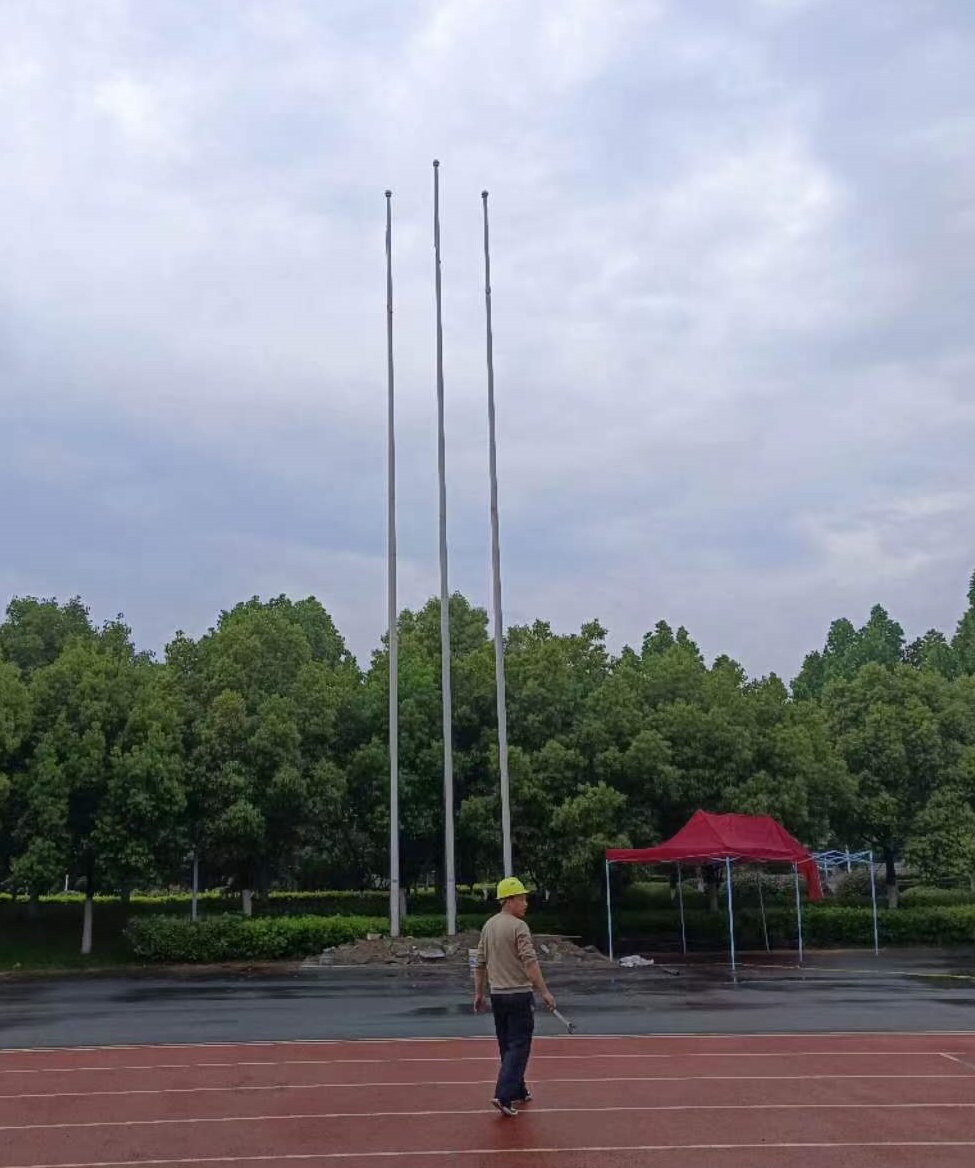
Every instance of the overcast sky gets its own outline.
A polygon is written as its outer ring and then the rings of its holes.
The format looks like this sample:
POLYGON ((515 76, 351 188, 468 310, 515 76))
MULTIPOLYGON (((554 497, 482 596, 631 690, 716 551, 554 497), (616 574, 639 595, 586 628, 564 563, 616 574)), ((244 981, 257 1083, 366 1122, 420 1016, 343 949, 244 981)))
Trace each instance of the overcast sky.
POLYGON ((490 188, 506 620, 549 619, 562 631, 599 616, 617 648, 662 619, 686 624, 709 657, 727 651, 753 673, 794 673, 837 615, 861 622, 878 600, 914 635, 933 625, 953 630, 975 562, 975 10, 972 0, 308 0, 0 0, 0 605, 16 594, 83 596, 99 621, 123 610, 141 646, 159 650, 178 627, 198 636, 222 609, 253 594, 319 595, 363 661, 385 630, 385 355, 384 188, 394 189, 402 604, 416 606, 438 590, 431 159, 441 158, 451 586, 487 604, 489 560, 480 190, 490 188))

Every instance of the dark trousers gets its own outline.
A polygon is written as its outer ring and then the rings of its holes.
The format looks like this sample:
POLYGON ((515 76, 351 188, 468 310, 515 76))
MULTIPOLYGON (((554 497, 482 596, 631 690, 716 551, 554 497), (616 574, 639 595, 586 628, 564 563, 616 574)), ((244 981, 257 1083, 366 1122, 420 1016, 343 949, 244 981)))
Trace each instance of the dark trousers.
POLYGON ((496 1099, 507 1105, 524 1099, 526 1095, 525 1074, 530 1055, 534 1025, 534 998, 531 992, 506 994, 495 994, 490 997, 501 1059, 501 1066, 496 1089, 496 1099))

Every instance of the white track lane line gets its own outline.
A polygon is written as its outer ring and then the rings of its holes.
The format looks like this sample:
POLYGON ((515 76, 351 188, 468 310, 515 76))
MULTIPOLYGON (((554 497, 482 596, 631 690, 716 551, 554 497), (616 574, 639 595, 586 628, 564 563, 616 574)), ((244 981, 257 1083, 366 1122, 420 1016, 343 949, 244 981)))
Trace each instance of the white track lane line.
POLYGON ((747 1143, 608 1145, 463 1149, 447 1149, 364 1152, 279 1153, 271 1155, 170 1158, 131 1160, 68 1162, 15 1165, 8 1168, 164 1168, 168 1166, 210 1164, 243 1164, 411 1158, 427 1157, 438 1158, 531 1156, 536 1155, 564 1155, 588 1153, 619 1153, 700 1151, 707 1152, 757 1150, 761 1149, 792 1150, 939 1148, 975 1148, 975 1140, 934 1141, 779 1142, 747 1143))
MULTIPOLYGON (((452 1110, 298 1113, 279 1115, 245 1115, 48 1123, 0 1125, 0 1132, 9 1132, 102 1129, 279 1122, 334 1120, 350 1120, 476 1117, 493 1115, 489 1108, 482 1107, 452 1110)), ((603 1107, 532 1107, 525 1115, 566 1114, 612 1114, 616 1113, 782 1111, 823 1110, 858 1110, 975 1109, 975 1102, 922 1102, 833 1103, 778 1103, 732 1104, 615 1105, 603 1107)))
MULTIPOLYGON (((0 1056, 18 1053, 35 1053, 44 1054, 62 1052, 184 1049, 224 1049, 283 1046, 394 1045, 425 1043, 495 1043, 495 1038, 488 1036, 424 1036, 404 1038, 319 1038, 239 1041, 235 1042, 189 1042, 126 1044, 85 1044, 73 1046, 53 1045, 49 1046, 0 1048, 0 1056)), ((576 1034, 569 1039, 573 1044, 589 1041, 619 1040, 638 1041, 653 1039, 725 1040, 735 1042, 745 1039, 880 1037, 927 1037, 938 1036, 975 1037, 975 1029, 933 1029, 912 1031, 878 1030, 795 1031, 723 1033, 711 1032, 647 1032, 640 1034, 605 1033, 601 1034, 576 1034)), ((536 1035, 535 1042, 567 1041, 566 1035, 536 1035)))
MULTIPOLYGON (((458 1080, 377 1082, 361 1084, 337 1083, 246 1085, 102 1090, 83 1092, 43 1092, 0 1094, 0 1100, 126 1097, 286 1091, 332 1091, 346 1089, 367 1091, 379 1088, 418 1089, 495 1085, 496 1078, 485 1080, 458 1080)), ((736 1075, 628 1076, 592 1078, 550 1078, 534 1081, 547 1084, 580 1084, 666 1082, 715 1082, 720 1081, 743 1082, 837 1080, 887 1080, 906 1081, 975 1079, 974 1073, 929 1073, 913 1074, 891 1073, 848 1073, 801 1075, 736 1075)))
MULTIPOLYGON (((484 1063, 497 1063, 498 1055, 494 1053, 481 1056, 431 1056, 388 1059, 369 1058, 203 1061, 175 1063, 100 1065, 73 1065, 46 1067, 0 1067, 0 1075, 28 1075, 176 1070, 317 1066, 484 1063)), ((531 1063, 548 1062, 590 1062, 594 1059, 635 1060, 657 1060, 731 1058, 754 1059, 818 1057, 889 1057, 914 1058, 923 1055, 954 1057, 943 1051, 821 1050, 745 1052, 730 1051, 643 1053, 533 1054, 531 1063)))

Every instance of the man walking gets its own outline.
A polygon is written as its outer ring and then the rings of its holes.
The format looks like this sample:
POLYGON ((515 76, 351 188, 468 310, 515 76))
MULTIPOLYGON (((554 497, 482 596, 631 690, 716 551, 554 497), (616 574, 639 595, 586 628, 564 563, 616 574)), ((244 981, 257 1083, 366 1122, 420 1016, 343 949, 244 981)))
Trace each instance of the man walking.
POLYGON ((514 1104, 530 1102, 532 1097, 525 1083, 525 1073, 530 1056, 534 1023, 534 990, 538 992, 548 1009, 555 1010, 556 1003, 543 978, 529 928, 524 919, 528 903, 528 891, 519 879, 509 876, 498 884, 497 895, 501 910, 483 926, 476 958, 474 1008, 476 1013, 484 1009, 486 982, 490 988, 491 1002, 501 1059, 501 1067, 492 1104, 504 1117, 515 1117, 518 1113, 514 1104))

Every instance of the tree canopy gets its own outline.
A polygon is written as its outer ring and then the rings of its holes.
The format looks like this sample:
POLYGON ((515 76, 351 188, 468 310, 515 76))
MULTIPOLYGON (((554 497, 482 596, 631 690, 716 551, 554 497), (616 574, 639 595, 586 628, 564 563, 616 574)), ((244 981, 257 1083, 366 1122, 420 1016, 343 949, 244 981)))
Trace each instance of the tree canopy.
MULTIPOLYGON (((189 855, 199 857, 208 885, 260 890, 276 887, 381 887, 388 874, 388 645, 384 642, 361 669, 325 608, 316 600, 281 598, 248 600, 220 614, 213 628, 196 640, 177 632, 159 661, 137 651, 122 617, 96 628, 81 600, 15 598, 0 625, 0 881, 30 897, 71 884, 90 893, 186 882, 189 855)), ((975 855, 975 576, 965 612, 952 636, 933 630, 907 644, 902 627, 878 604, 861 627, 846 619, 833 621, 822 649, 809 653, 791 687, 774 675, 752 679, 728 656, 707 662, 687 630, 659 620, 636 647, 610 653, 606 630, 595 620, 568 634, 541 620, 507 629, 505 649, 515 858, 519 870, 553 898, 595 896, 604 847, 651 844, 672 833, 697 809, 772 814, 809 846, 871 846, 887 861, 890 880, 904 857, 926 875, 971 875, 975 855)), ((485 612, 457 594, 450 599, 458 875, 463 882, 493 879, 502 867, 493 648, 485 612)), ((401 836, 404 884, 411 887, 442 879, 443 820, 439 602, 433 600, 399 616, 401 836)))

